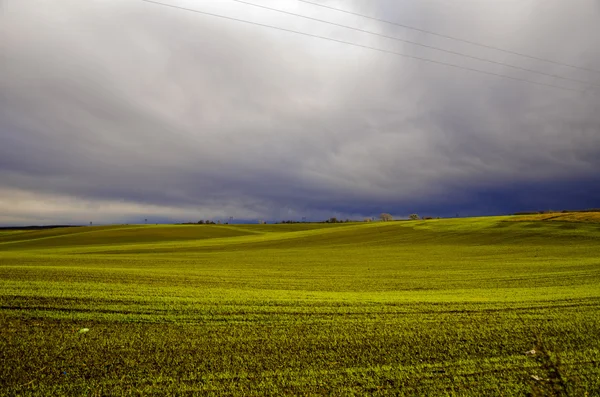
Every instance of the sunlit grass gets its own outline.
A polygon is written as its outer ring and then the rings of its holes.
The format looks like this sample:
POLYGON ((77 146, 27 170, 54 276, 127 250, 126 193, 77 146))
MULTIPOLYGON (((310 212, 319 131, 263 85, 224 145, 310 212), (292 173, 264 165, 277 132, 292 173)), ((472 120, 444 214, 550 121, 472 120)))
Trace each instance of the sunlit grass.
POLYGON ((572 395, 598 395, 600 347, 600 226, 586 221, 567 228, 562 222, 509 222, 517 217, 484 218, 355 224, 128 226, 57 229, 0 235, 0 320, 3 328, 0 341, 0 393, 7 395, 225 394, 250 395, 312 394, 361 395, 522 395, 556 386, 551 371, 559 371, 572 395), (526 356, 542 340, 551 356, 526 356))

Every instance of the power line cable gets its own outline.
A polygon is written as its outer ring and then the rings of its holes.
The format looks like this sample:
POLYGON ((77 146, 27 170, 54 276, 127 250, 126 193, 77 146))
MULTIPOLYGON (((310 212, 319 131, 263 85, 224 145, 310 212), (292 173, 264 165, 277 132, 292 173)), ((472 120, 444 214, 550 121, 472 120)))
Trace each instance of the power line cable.
POLYGON ((406 54, 394 51, 359 44, 351 42, 313 34, 279 27, 226 16, 178 6, 151 0, 141 0, 141 1, 154 4, 172 8, 196 13, 214 17, 238 22, 277 30, 330 41, 357 47, 417 60, 434 64, 443 65, 458 69, 461 69, 473 72, 512 80, 542 86, 550 87, 563 90, 582 93, 587 91, 575 88, 554 85, 510 76, 454 64, 406 54))
POLYGON ((413 45, 414 45, 454 55, 465 57, 471 59, 511 68, 537 74, 544 76, 575 82, 591 86, 591 87, 600 88, 600 86, 590 82, 539 71, 532 69, 526 68, 488 59, 470 55, 463 53, 424 44, 387 35, 329 21, 311 17, 270 7, 248 2, 243 0, 230 0, 235 2, 268 10, 319 22, 360 32, 413 45))
POLYGON ((306 0, 297 0, 297 1, 308 4, 344 13, 365 18, 376 21, 428 34, 477 46, 514 55, 558 65, 600 74, 600 71, 593 69, 583 67, 551 60, 510 50, 503 49, 495 46, 484 44, 439 33, 399 23, 354 12, 306 0))

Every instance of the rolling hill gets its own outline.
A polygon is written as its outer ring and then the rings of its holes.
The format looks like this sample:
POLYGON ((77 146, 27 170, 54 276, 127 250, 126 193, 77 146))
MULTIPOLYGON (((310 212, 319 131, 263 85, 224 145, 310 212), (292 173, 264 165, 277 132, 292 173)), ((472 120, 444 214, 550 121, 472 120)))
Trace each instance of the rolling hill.
POLYGON ((0 395, 164 394, 269 395, 293 394, 378 395, 557 395, 598 395, 600 346, 600 224, 579 214, 550 221, 544 216, 499 217, 343 224, 110 226, 70 228, 0 233, 0 319, 4 328, 0 342, 0 395))

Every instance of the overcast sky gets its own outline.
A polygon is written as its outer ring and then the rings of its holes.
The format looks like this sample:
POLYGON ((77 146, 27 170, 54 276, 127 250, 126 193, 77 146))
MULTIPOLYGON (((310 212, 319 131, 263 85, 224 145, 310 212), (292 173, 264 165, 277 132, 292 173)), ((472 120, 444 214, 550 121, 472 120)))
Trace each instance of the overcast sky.
MULTIPOLYGON (((498 214, 522 210, 600 207, 600 74, 495 51, 291 0, 250 0, 246 1, 562 77, 556 78, 454 55, 225 0, 158 0, 169 4, 285 28, 565 88, 569 90, 526 83, 214 17, 136 0, 0 0, 0 225, 64 223, 159 222, 227 218, 251 220, 316 219, 373 216, 386 211, 400 217, 414 212, 434 216, 498 214)), ((313 0, 327 5, 537 57, 600 71, 600 2, 596 0, 313 0)))

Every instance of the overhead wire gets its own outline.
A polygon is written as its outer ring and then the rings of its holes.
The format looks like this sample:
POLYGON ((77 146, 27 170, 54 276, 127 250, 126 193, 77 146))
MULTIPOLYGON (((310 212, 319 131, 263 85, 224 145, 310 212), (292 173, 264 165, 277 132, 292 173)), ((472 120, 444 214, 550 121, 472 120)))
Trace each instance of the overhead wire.
POLYGON ((407 54, 395 51, 364 45, 352 42, 295 30, 280 27, 227 16, 179 6, 152 0, 140 0, 144 2, 209 16, 272 29, 300 35, 329 41, 348 45, 356 47, 394 55, 417 60, 433 64, 437 64, 481 74, 503 78, 515 81, 521 82, 563 90, 581 93, 586 93, 587 91, 581 89, 556 85, 515 77, 497 73, 436 60, 407 54))
POLYGON ((262 5, 257 4, 242 0, 230 0, 238 3, 256 7, 297 17, 351 30, 375 36, 393 40, 438 51, 471 59, 511 68, 540 75, 587 85, 596 88, 600 88, 600 86, 590 82, 540 71, 510 64, 470 55, 456 51, 448 50, 441 48, 395 37, 359 28, 324 20, 295 13, 262 5))
POLYGON ((404 24, 351 11, 318 3, 313 1, 305 0, 295 0, 300 2, 352 15, 361 17, 380 22, 431 35, 468 44, 509 54, 558 65, 581 70, 593 73, 600 74, 599 70, 584 67, 552 60, 502 48, 495 46, 481 43, 448 35, 404 24))

